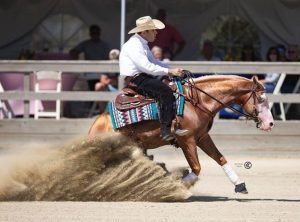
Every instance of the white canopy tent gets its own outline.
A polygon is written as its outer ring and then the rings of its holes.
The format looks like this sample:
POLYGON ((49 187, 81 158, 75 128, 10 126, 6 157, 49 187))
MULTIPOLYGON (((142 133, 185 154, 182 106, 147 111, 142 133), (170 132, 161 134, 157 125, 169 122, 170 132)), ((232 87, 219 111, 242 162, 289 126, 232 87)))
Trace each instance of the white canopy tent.
POLYGON ((37 28, 47 17, 57 14, 68 14, 79 18, 88 26, 92 24, 99 24, 102 29, 102 39, 108 42, 111 48, 119 48, 121 43, 129 37, 126 33, 134 26, 136 18, 145 15, 149 15, 154 16, 157 9, 164 8, 168 11, 168 22, 177 27, 184 37, 187 43, 186 47, 182 53, 177 59, 182 60, 192 60, 198 57, 201 35, 213 22, 220 15, 235 15, 248 21, 258 32, 262 47, 263 52, 270 46, 278 43, 285 44, 300 44, 300 29, 298 23, 300 20, 300 0, 294 0, 188 0, 103 0, 88 0, 84 1, 78 0, 2 0, 0 3, 0 25, 4 28, 0 38, 0 58, 15 58, 19 51, 24 48, 30 48, 33 34, 37 28))

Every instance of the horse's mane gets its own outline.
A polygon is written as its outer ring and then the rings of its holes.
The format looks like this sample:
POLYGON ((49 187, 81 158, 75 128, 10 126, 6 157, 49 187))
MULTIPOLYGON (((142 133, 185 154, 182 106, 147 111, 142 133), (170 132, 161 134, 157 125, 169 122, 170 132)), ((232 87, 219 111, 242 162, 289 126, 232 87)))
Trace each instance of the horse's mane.
POLYGON ((240 80, 251 81, 251 80, 244 77, 239 76, 235 75, 208 75, 206 76, 199 77, 197 78, 193 78, 194 83, 201 83, 212 82, 216 82, 230 80, 235 80, 233 79, 240 80))

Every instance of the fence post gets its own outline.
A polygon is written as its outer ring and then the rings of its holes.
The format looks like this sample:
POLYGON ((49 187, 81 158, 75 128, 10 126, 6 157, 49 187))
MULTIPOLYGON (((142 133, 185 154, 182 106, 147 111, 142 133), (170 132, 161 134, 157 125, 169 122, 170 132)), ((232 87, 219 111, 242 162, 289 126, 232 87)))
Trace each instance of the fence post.
MULTIPOLYGON (((25 72, 24 75, 24 94, 28 94, 30 90, 30 74, 29 72, 25 72)), ((30 101, 28 100, 24 100, 24 118, 29 118, 30 110, 30 101)))

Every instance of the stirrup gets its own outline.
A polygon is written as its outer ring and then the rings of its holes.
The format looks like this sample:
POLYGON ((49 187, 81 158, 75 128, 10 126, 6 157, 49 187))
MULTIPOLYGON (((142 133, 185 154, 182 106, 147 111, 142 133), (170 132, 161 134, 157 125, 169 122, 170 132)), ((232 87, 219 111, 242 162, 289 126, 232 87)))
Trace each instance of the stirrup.
POLYGON ((179 136, 183 136, 187 135, 189 131, 186 129, 178 129, 180 128, 176 129, 175 134, 179 136))
POLYGON ((172 137, 174 136, 168 134, 168 135, 163 136, 162 139, 162 140, 166 141, 170 141, 176 138, 172 137))

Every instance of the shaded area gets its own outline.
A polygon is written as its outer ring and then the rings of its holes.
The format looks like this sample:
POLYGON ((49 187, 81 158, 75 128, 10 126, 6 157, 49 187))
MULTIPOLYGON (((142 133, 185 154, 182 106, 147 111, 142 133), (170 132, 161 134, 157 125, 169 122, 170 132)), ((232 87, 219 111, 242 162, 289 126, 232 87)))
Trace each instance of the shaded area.
POLYGON ((32 147, 16 151, 1 151, 0 156, 0 197, 0 201, 33 201, 37 200, 54 201, 182 201, 189 197, 190 193, 181 183, 176 177, 168 174, 158 165, 144 156, 139 148, 125 137, 115 133, 105 134, 93 139, 86 139, 57 148, 43 147, 32 147))
POLYGON ((186 200, 188 201, 186 202, 222 202, 233 201, 244 202, 263 201, 270 201, 289 202, 300 202, 300 199, 281 199, 273 198, 275 199, 269 198, 241 198, 239 197, 235 198, 231 198, 219 196, 192 196, 186 200))

